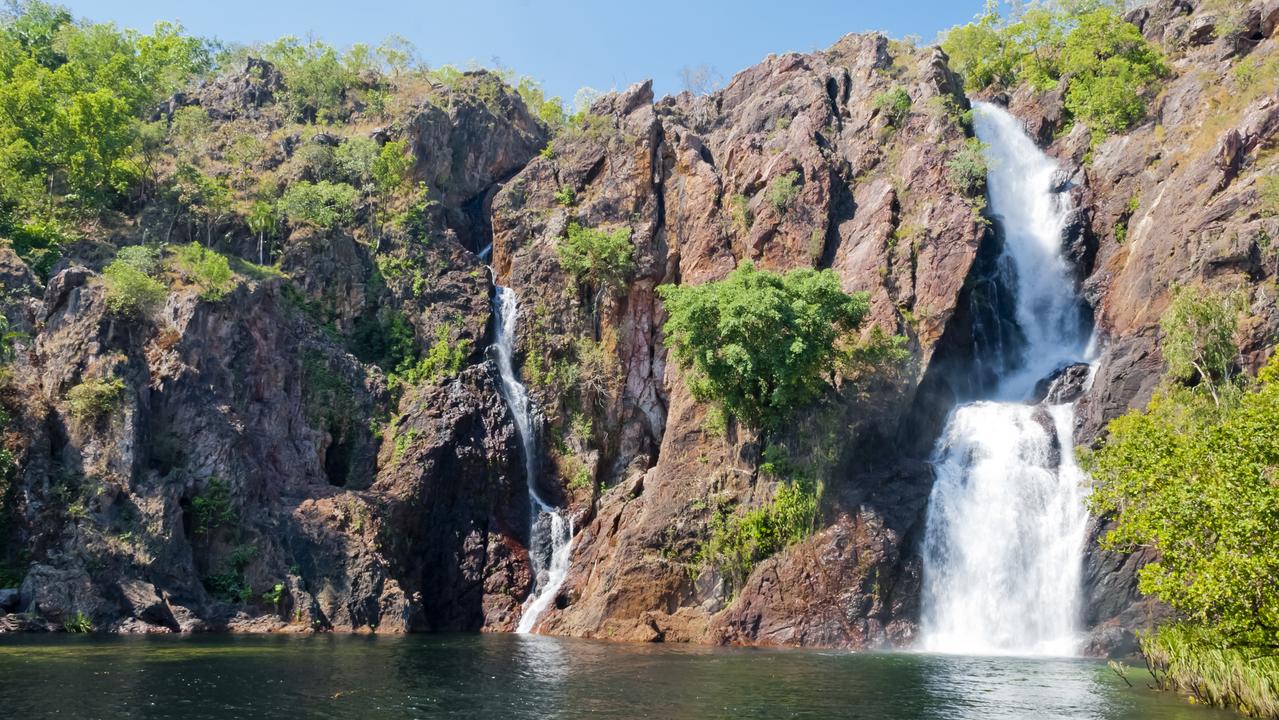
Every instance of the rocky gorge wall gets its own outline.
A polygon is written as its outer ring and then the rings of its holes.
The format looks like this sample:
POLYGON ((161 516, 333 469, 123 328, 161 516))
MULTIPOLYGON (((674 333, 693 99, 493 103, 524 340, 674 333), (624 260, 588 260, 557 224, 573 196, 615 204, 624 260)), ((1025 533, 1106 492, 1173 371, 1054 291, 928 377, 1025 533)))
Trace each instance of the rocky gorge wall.
MULTIPOLYGON (((875 35, 849 35, 822 53, 773 55, 710 95, 655 98, 647 82, 598 99, 586 120, 551 136, 512 92, 482 101, 460 90, 368 133, 411 141, 415 176, 439 192, 424 246, 394 236, 374 244, 349 232, 290 229, 275 274, 244 271, 234 292, 213 302, 177 279, 158 317, 128 322, 106 312, 99 272, 112 246, 139 243, 167 223, 154 208, 76 248, 43 284, 10 251, 0 255, 6 317, 25 334, 1 403, 14 417, 4 441, 18 459, 3 530, 19 553, 20 588, 0 597, 3 629, 56 627, 78 612, 100 629, 125 632, 215 630, 336 631, 512 630, 530 588, 526 492, 517 438, 484 348, 491 337, 491 280, 478 253, 491 242, 493 275, 520 297, 519 364, 540 413, 543 493, 569 507, 578 528, 569 577, 539 626, 542 632, 624 640, 855 647, 911 643, 919 610, 919 544, 932 475, 926 459, 946 414, 965 390, 975 326, 993 310, 986 280, 1000 241, 980 199, 954 183, 948 167, 971 137, 962 85, 938 49, 912 47, 875 35), (816 533, 759 564, 736 586, 698 558, 718 516, 769 503, 779 480, 759 472, 759 440, 739 428, 717 429, 665 357, 658 284, 716 281, 746 259, 768 269, 831 268, 846 290, 870 293, 872 325, 905 337, 913 360, 905 373, 868 384, 848 382, 772 442, 816 458, 824 497, 816 533), (391 394, 383 368, 360 360, 339 339, 386 306, 403 311, 423 348, 442 335, 468 351, 458 374, 391 394), (562 270, 556 248, 570 224, 631 231, 637 268, 621 292, 594 293, 562 270), (123 402, 109 415, 86 420, 70 412, 66 391, 87 378, 123 377, 123 402), (196 508, 223 487, 234 519, 209 528, 196 508), (237 602, 211 590, 209 578, 232 575, 250 594, 237 602), (899 87, 911 97, 911 112, 897 118, 880 99, 899 87), (401 277, 374 273, 386 251, 414 266, 401 277), (775 202, 778 180, 795 187, 786 203, 775 202)), ((1129 18, 1165 49, 1173 70, 1144 124, 1093 146, 1086 128, 1065 126, 1061 91, 1019 90, 1001 98, 1060 163, 1078 212, 1065 241, 1096 323, 1102 353, 1095 381, 1081 402, 1077 438, 1091 443, 1108 419, 1147 400, 1161 374, 1158 320, 1173 284, 1198 281, 1247 293, 1251 307, 1244 356, 1255 367, 1275 344, 1276 219, 1262 201, 1262 177, 1278 173, 1279 84, 1244 86, 1242 66, 1279 67, 1274 1, 1248 3, 1240 17, 1183 0, 1159 0, 1129 18)), ((1087 562, 1088 623, 1097 652, 1124 647, 1126 633, 1162 612, 1135 592, 1135 570, 1146 558, 1102 553, 1092 545, 1087 562)), ((181 101, 272 131, 269 87, 233 76, 193 90, 181 101)), ((218 229, 217 249, 252 260, 255 236, 232 222, 218 229)), ((283 163, 307 140, 294 139, 272 150, 283 163)))

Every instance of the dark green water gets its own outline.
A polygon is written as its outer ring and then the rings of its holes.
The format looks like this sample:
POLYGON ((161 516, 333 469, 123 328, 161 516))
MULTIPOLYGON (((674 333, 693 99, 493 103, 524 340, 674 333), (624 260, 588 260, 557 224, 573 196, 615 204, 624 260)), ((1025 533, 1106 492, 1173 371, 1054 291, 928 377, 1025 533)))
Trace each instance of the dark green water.
POLYGON ((1190 707, 1174 697, 1124 686, 1103 664, 1088 661, 969 658, 905 654, 746 650, 610 644, 512 635, 351 638, 347 637, 226 637, 97 638, 18 636, 0 637, 0 714, 8 718, 433 718, 669 718, 844 718, 891 719, 948 718, 1049 720, 1059 718, 1211 720, 1233 716, 1190 707))

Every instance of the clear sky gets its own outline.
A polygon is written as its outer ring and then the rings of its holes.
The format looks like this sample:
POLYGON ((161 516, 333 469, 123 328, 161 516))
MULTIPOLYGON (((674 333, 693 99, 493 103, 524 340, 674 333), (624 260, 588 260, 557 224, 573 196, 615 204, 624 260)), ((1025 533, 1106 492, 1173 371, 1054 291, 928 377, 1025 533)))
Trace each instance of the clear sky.
POLYGON ((913 33, 931 42, 940 30, 970 19, 982 8, 983 0, 620 0, 190 0, 183 2, 157 0, 58 0, 82 17, 147 30, 157 19, 180 21, 192 33, 239 43, 265 42, 283 35, 314 36, 343 48, 354 42, 375 43, 390 33, 402 34, 416 45, 421 59, 430 65, 500 64, 539 79, 550 92, 571 100, 578 87, 589 86, 599 90, 619 89, 641 79, 653 78, 658 95, 681 90, 680 67, 710 65, 726 78, 772 53, 824 49, 848 31, 880 30, 899 38, 913 33))

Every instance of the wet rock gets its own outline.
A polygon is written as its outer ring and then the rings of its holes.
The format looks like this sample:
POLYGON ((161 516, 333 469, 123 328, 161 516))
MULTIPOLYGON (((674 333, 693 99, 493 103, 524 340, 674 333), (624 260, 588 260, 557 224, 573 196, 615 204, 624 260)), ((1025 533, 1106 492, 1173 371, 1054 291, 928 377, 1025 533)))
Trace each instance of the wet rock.
POLYGON ((17 612, 20 602, 20 593, 18 588, 8 588, 6 589, 0 589, 0 611, 5 612, 17 612))
POLYGON ((1082 396, 1088 390, 1087 386, 1092 372, 1089 363, 1076 363, 1058 369, 1036 383, 1033 397, 1034 401, 1052 405, 1070 403, 1082 396))

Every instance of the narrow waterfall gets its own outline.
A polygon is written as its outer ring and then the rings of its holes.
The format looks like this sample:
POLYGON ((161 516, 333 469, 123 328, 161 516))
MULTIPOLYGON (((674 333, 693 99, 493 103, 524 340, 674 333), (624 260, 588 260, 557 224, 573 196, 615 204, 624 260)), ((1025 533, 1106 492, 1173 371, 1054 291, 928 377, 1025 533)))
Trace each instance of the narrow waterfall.
POLYGON ((518 306, 515 292, 509 288, 497 286, 494 304, 496 340, 493 346, 501 382, 501 393, 512 414, 523 452, 525 475, 530 501, 529 553, 535 582, 528 599, 525 603, 517 629, 517 633, 529 633, 535 629, 537 620, 556 596, 567 575, 573 535, 572 520, 541 497, 537 487, 538 460, 536 426, 531 410, 527 389, 514 371, 513 350, 518 314, 518 306))
MULTIPOLYGON (((1073 404, 1030 404, 1037 383, 1061 367, 1087 360, 1089 335, 1068 263, 1062 255, 1063 237, 1070 209, 1068 194, 1056 187, 1057 164, 1038 149, 1016 118, 991 104, 977 103, 974 109, 975 132, 987 147, 989 204, 1003 241, 998 276, 1015 298, 1014 319, 1025 339, 1018 361, 997 369, 997 384, 987 397, 958 406, 952 413, 933 453, 936 478, 930 498, 923 549, 924 571, 921 647, 926 650, 946 653, 1064 655, 1077 653, 1083 547, 1086 523, 1084 477, 1073 460, 1073 404)), ((977 357, 975 363, 999 363, 999 359, 977 357)))

